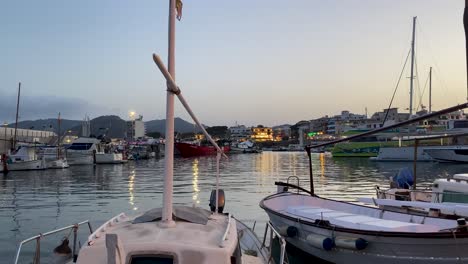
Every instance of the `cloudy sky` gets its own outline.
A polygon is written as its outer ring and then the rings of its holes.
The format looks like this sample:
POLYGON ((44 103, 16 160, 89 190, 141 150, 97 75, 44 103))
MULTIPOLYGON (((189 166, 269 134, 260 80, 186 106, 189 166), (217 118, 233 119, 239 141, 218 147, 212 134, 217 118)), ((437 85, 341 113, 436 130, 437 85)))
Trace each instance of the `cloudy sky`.
MULTIPOLYGON (((210 125, 256 124, 275 125, 339 113, 342 109, 363 114, 366 108, 371 113, 387 107, 410 45, 412 16, 418 16, 417 31, 417 84, 414 105, 427 104, 428 90, 423 92, 430 66, 434 66, 433 97, 433 108, 438 109, 466 101, 465 55, 462 19, 464 1, 460 0, 255 0, 222 1, 204 0, 184 0, 183 20, 177 23, 176 77, 184 95, 203 123, 210 125)), ((167 17, 168 1, 143 0, 139 1, 95 0, 69 1, 55 0, 33 1, 3 1, 0 5, 0 121, 14 121, 17 83, 22 82, 21 120, 52 117, 61 111, 63 118, 80 119, 86 114, 94 117, 105 114, 117 114, 126 119, 130 110, 143 115, 145 120, 165 118, 165 82, 152 62, 151 55, 154 51, 166 59, 167 49, 167 17)), ((393 104, 403 110, 409 107, 409 70, 404 75, 393 104)), ((189 119, 179 105, 176 110, 178 116, 189 119)))

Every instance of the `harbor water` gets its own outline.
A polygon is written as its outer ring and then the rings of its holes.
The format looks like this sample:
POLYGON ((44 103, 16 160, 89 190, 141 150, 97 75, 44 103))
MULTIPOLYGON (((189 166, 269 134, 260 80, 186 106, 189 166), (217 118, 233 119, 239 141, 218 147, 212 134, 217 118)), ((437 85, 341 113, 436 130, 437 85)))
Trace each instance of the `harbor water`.
MULTIPOLYGON (((134 161, 121 165, 78 166, 69 169, 20 172, 11 172, 6 175, 0 174, 0 263, 12 263, 18 243, 27 238, 37 234, 89 219, 94 229, 112 217, 122 212, 128 215, 135 215, 155 207, 161 207, 164 166, 164 159, 134 161)), ((230 155, 228 160, 221 160, 221 187, 226 192, 226 205, 225 210, 252 227, 255 222, 255 231, 261 235, 268 216, 257 206, 261 199, 276 191, 275 181, 285 181, 290 175, 299 177, 301 186, 309 190, 309 172, 307 155, 303 152, 264 152, 260 154, 248 154, 230 155)), ((349 201, 355 200, 359 197, 375 197, 375 185, 388 187, 388 178, 394 175, 402 167, 412 168, 412 163, 393 163, 373 162, 366 158, 333 158, 328 154, 312 154, 315 191, 318 195, 349 201)), ((176 158, 174 178, 174 203, 181 205, 194 205, 208 209, 210 191, 215 187, 216 157, 199 157, 197 158, 176 158)), ((468 171, 468 165, 426 162, 417 164, 417 183, 428 188, 434 179, 468 171)), ((46 259, 63 238, 70 235, 69 231, 43 239, 41 243, 42 257, 46 259)), ((25 246, 20 263, 32 263, 35 242, 25 246)), ((79 229, 79 242, 83 246, 89 233, 85 227, 79 229)))

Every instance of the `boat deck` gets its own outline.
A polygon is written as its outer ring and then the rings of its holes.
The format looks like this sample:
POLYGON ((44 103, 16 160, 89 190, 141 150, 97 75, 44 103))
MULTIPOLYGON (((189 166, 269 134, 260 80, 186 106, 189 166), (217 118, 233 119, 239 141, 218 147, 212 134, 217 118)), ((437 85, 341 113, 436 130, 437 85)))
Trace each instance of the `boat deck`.
POLYGON ((228 263, 232 253, 234 252, 237 245, 237 239, 236 224, 234 219, 229 220, 228 215, 221 215, 208 218, 207 224, 200 224, 183 221, 177 221, 175 227, 169 228, 162 228, 159 221, 144 222, 136 223, 130 219, 123 217, 119 217, 120 220, 106 223, 93 234, 88 242, 89 245, 81 249, 79 254, 78 263, 110 263, 107 259, 111 250, 122 263, 129 263, 128 260, 135 256, 154 255, 160 254, 172 256, 177 263, 228 263))

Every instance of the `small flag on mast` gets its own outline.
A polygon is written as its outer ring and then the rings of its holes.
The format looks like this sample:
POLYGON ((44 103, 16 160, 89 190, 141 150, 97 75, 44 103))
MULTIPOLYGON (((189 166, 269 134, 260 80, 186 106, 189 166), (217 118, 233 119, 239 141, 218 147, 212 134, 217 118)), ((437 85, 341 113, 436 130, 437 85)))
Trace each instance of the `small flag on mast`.
POLYGON ((177 13, 176 18, 180 21, 182 17, 182 10, 183 4, 181 0, 176 0, 176 9, 177 13))

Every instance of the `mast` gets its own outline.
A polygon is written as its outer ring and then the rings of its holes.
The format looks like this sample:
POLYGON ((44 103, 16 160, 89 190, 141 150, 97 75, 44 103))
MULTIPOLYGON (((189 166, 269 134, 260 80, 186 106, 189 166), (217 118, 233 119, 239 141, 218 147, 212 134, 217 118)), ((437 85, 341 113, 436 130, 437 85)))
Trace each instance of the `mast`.
POLYGON ((466 56, 466 62, 467 80, 467 101, 468 99, 468 9, 468 0, 465 0, 465 5, 463 19, 464 28, 465 32, 466 56))
POLYGON ((18 89, 17 101, 16 112, 15 128, 14 133, 13 149, 16 149, 17 131, 18 122, 19 110, 20 94, 21 86, 21 82, 19 82, 18 89))
POLYGON ((58 129, 57 133, 58 137, 57 148, 57 159, 60 159, 61 157, 61 148, 60 150, 61 142, 61 134, 60 136, 61 130, 61 115, 59 111, 58 116, 58 121, 57 119, 58 125, 58 129))
MULTIPOLYGON (((163 203, 162 217, 161 224, 165 227, 172 227, 176 225, 172 218, 173 175, 174 151, 174 95, 169 86, 169 83, 167 83, 168 88, 167 92, 166 109, 165 152, 165 175, 164 180, 163 203)), ((176 8, 176 0, 169 0, 169 18, 168 41, 168 70, 174 81, 175 79, 175 30, 176 8)))
POLYGON ((413 108, 413 89, 414 69, 415 49, 415 30, 416 22, 417 16, 413 17, 413 29, 412 34, 411 53, 411 66, 410 85, 410 96, 409 115, 409 119, 411 119, 413 108))
POLYGON ((431 108, 432 110, 432 67, 430 67, 429 76, 429 112, 430 114, 432 112, 431 108))

